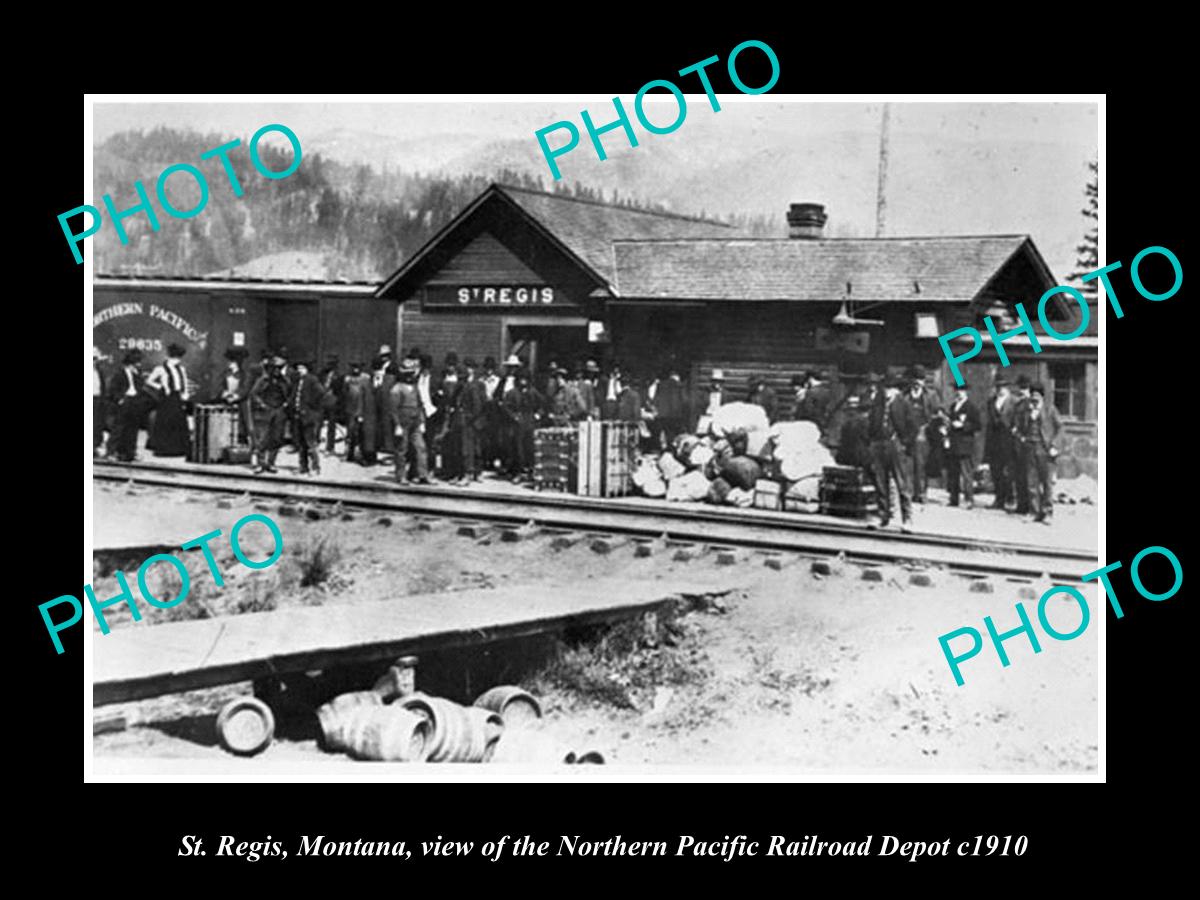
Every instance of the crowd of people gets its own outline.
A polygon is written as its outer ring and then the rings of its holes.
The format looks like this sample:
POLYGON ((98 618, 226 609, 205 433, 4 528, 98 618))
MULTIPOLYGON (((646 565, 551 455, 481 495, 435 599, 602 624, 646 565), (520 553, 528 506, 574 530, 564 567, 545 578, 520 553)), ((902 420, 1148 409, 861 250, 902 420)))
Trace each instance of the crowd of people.
MULTIPOLYGON (((616 362, 603 371, 595 359, 580 359, 569 369, 552 359, 536 377, 518 356, 477 361, 450 352, 436 369, 432 357, 413 347, 399 360, 385 344, 367 365, 355 360, 344 373, 337 357, 329 357, 318 371, 311 359, 289 359, 286 348, 263 352, 258 365, 247 372, 242 348, 227 351, 228 366, 211 400, 236 411, 257 472, 275 472, 278 449, 290 442, 298 452, 300 473, 320 473, 321 454, 334 455, 340 442, 344 460, 367 467, 391 463, 398 483, 440 481, 462 484, 478 481, 484 471, 496 471, 519 483, 532 477, 535 429, 592 419, 636 422, 644 451, 668 448, 679 434, 697 431, 723 405, 736 400, 761 405, 770 423, 783 420, 816 422, 839 464, 861 467, 876 488, 880 526, 893 519, 892 493, 896 494, 903 529, 911 526, 913 505, 926 503, 930 473, 944 473, 950 506, 974 505, 976 438, 981 431, 994 489, 993 507, 1047 522, 1052 513, 1052 476, 1061 426, 1054 404, 1046 402, 1044 386, 1021 376, 1014 385, 1000 374, 982 413, 963 383, 947 404, 928 383, 926 369, 916 365, 901 375, 869 374, 861 388, 843 391, 840 400, 820 372, 810 371, 791 377, 792 396, 780 398, 765 376, 751 376, 745 395, 733 395, 720 368, 698 390, 689 388, 678 365, 668 361, 655 377, 628 373, 616 362)), ((94 444, 97 454, 124 461, 135 458, 139 428, 150 430, 146 448, 161 456, 184 456, 189 450, 187 413, 196 394, 183 362, 185 348, 172 344, 164 361, 144 376, 141 351, 128 351, 117 370, 105 373, 101 354, 94 352, 94 444)))

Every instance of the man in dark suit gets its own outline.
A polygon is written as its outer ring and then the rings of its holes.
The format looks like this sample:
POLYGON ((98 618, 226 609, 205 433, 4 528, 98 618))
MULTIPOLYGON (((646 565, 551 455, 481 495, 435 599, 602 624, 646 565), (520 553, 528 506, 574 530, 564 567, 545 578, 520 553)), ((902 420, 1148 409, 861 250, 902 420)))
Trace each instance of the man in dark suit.
POLYGON ((664 447, 669 447, 676 437, 687 427, 689 422, 687 393, 681 379, 678 364, 672 363, 667 366, 663 378, 658 381, 651 401, 656 413, 655 428, 662 436, 664 447))
POLYGON ((802 375, 793 377, 794 398, 792 415, 794 421, 812 421, 824 432, 828 424, 832 403, 832 393, 829 387, 820 377, 820 373, 810 370, 802 375))
POLYGON ((1052 515, 1053 503, 1052 481, 1054 462, 1058 454, 1058 442, 1062 431, 1059 415, 1053 405, 1045 403, 1045 388, 1041 383, 1031 384, 1031 395, 1029 401, 1022 406, 1016 417, 1016 439, 1023 446, 1030 505, 1036 522, 1046 523, 1052 515))
POLYGON ((325 446, 327 454, 332 455, 335 450, 335 443, 338 423, 342 418, 342 400, 345 378, 340 371, 338 356, 330 354, 324 366, 320 378, 321 384, 325 392, 326 404, 323 414, 323 424, 326 430, 325 446))
POLYGON ((929 390, 926 384, 926 370, 922 365, 915 365, 907 373, 910 380, 905 400, 911 411, 916 431, 907 460, 911 468, 913 501, 922 505, 925 501, 927 486, 927 470, 930 448, 927 426, 940 412, 940 404, 933 391, 929 390))
POLYGON ((960 494, 964 496, 966 508, 973 508, 973 488, 975 437, 981 427, 981 419, 977 408, 969 401, 968 387, 965 382, 955 387, 955 396, 947 411, 947 432, 949 443, 947 450, 947 484, 950 497, 949 506, 958 506, 960 494))
POLYGON ((899 376, 893 376, 884 391, 876 394, 874 404, 868 418, 868 434, 871 444, 871 455, 874 466, 879 515, 879 527, 887 527, 892 516, 891 497, 891 484, 896 484, 902 520, 901 531, 911 531, 912 511, 908 467, 905 462, 905 452, 915 439, 915 427, 910 408, 899 395, 904 382, 899 376))
POLYGON ((142 353, 138 350, 131 350, 124 355, 121 369, 114 373, 107 384, 108 398, 114 411, 114 426, 109 438, 109 457, 121 461, 132 462, 136 457, 138 433, 143 426, 154 401, 143 392, 144 377, 141 371, 142 353))
POLYGON ((255 426, 255 439, 254 446, 257 457, 257 472, 275 472, 275 462, 279 447, 283 444, 290 384, 284 372, 286 361, 281 355, 272 357, 266 371, 255 383, 250 394, 250 403, 255 426))
POLYGON ((310 468, 313 474, 320 474, 319 443, 319 431, 325 412, 325 391, 320 380, 310 371, 311 365, 307 359, 295 362, 295 378, 292 384, 288 404, 288 413, 292 420, 293 434, 299 456, 299 474, 309 474, 310 468))
POLYGON ((373 451, 381 453, 393 453, 395 444, 395 423, 391 408, 390 396, 392 386, 396 383, 395 371, 390 352, 385 344, 373 362, 373 370, 371 378, 373 409, 375 419, 373 451))
POLYGON ((473 360, 467 359, 460 371, 462 382, 458 403, 458 414, 461 433, 463 480, 478 481, 480 477, 479 454, 481 437, 487 426, 486 410, 487 406, 487 398, 485 386, 477 376, 476 366, 473 360))
POLYGON ((1002 375, 998 375, 993 384, 993 398, 988 402, 986 419, 985 456, 989 466, 994 486, 994 501, 991 508, 1005 510, 1008 502, 1015 494, 1014 486, 1015 478, 1014 426, 1016 400, 1012 397, 1008 380, 1002 375))
POLYGON ((1030 486, 1027 481, 1027 465, 1025 445, 1016 438, 1016 421, 1022 410, 1030 402, 1031 390, 1028 376, 1022 375, 1017 378, 1017 390, 1013 406, 1012 432, 1014 437, 1013 442, 1013 491, 1016 503, 1013 512, 1019 515, 1030 514, 1030 486))
POLYGON ((369 378, 364 372, 362 362, 355 361, 350 364, 350 371, 343 381, 342 404, 342 414, 346 424, 346 451, 345 458, 347 462, 354 461, 357 452, 360 463, 365 455, 365 433, 364 420, 370 391, 369 378))

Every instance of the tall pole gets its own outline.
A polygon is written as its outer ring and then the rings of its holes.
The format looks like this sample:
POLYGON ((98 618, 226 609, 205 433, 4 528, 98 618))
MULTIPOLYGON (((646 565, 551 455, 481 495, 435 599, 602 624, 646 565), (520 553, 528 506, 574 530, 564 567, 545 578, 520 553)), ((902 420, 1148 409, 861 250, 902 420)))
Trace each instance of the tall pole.
POLYGON ((876 237, 882 237, 885 231, 886 209, 886 181, 889 133, 890 103, 884 103, 883 108, 880 140, 877 193, 876 228, 876 237))

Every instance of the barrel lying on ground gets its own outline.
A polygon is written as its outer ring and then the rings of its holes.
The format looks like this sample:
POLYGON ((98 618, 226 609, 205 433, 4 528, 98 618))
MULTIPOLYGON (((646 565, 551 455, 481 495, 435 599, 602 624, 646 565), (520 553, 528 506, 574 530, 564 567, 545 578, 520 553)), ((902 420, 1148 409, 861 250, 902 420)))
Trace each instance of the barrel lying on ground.
POLYGON ((531 694, 518 686, 512 685, 502 685, 491 688, 475 700, 474 706, 493 711, 501 716, 506 727, 522 727, 542 718, 542 710, 540 702, 531 694))

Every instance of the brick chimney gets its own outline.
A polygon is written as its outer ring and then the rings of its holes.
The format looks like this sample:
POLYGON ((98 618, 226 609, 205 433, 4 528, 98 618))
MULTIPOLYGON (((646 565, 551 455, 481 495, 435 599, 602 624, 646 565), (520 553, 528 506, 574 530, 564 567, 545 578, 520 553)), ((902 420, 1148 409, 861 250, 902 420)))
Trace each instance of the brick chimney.
POLYGON ((827 218, 823 205, 812 203, 792 203, 787 214, 787 220, 789 228, 789 237, 793 239, 819 239, 823 237, 823 228, 826 222, 827 218))

